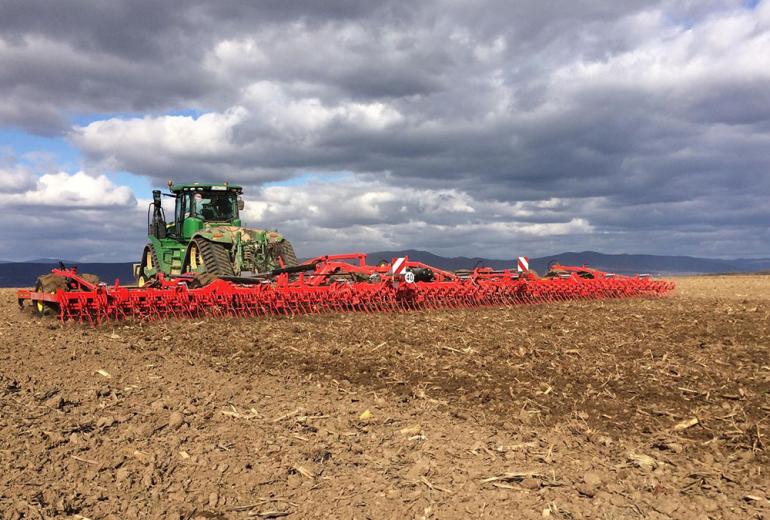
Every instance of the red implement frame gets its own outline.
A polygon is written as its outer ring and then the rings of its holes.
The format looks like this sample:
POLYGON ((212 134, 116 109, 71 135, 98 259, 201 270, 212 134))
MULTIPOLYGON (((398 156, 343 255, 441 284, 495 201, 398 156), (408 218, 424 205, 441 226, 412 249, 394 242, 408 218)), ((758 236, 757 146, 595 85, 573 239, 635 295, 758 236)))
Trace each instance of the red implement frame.
POLYGON ((675 288, 672 282, 644 277, 617 276, 584 267, 559 267, 563 275, 555 278, 539 278, 532 272, 518 273, 515 269, 497 270, 478 268, 462 274, 447 272, 407 258, 397 264, 405 269, 396 275, 391 272, 395 263, 373 266, 366 264, 366 254, 354 254, 316 257, 305 264, 306 271, 235 280, 218 279, 204 287, 194 288, 194 276, 183 276, 171 278, 160 277, 152 287, 121 286, 117 280, 113 286, 91 284, 77 275, 76 270, 54 269, 53 274, 66 279, 66 288, 51 294, 22 289, 17 292, 21 306, 26 301, 44 301, 57 306, 60 319, 97 324, 108 320, 184 318, 237 316, 242 317, 313 314, 354 311, 367 313, 424 309, 519 305, 574 300, 662 296, 675 288), (431 270, 431 281, 413 281, 408 274, 422 270, 431 270), (580 276, 590 270, 592 278, 580 276))

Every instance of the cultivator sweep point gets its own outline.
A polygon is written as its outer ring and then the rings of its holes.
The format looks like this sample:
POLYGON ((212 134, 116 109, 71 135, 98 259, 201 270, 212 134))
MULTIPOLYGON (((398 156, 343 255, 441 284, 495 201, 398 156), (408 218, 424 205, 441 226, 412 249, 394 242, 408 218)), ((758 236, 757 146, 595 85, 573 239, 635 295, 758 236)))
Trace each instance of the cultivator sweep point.
POLYGON ((449 272, 403 257, 377 266, 366 265, 366 254, 355 254, 317 257, 302 265, 277 269, 269 273, 246 278, 221 277, 209 282, 196 275, 165 277, 161 274, 151 283, 142 287, 122 286, 117 280, 113 286, 92 282, 77 273, 76 269, 54 269, 50 276, 58 281, 55 292, 20 289, 18 295, 20 305, 29 300, 37 310, 47 309, 64 321, 98 324, 111 320, 156 320, 169 318, 289 316, 343 312, 360 312, 371 313, 430 309, 520 305, 563 301, 662 296, 674 289, 674 283, 643 276, 633 277, 614 275, 585 267, 554 266, 543 279, 532 272, 483 268, 465 271, 449 272))

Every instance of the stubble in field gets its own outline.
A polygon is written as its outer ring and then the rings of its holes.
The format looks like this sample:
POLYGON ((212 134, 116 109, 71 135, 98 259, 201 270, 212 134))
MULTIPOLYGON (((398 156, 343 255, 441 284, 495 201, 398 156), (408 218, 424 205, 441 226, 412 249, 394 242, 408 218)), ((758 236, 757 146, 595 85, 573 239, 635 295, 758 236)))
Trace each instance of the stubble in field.
POLYGON ((0 327, 0 509, 6 518, 69 516, 129 518, 315 518, 462 517, 603 518, 767 517, 770 512, 767 445, 770 425, 770 277, 680 278, 676 295, 665 299, 567 303, 525 307, 402 314, 319 316, 295 319, 174 321, 144 324, 117 324, 95 329, 19 315, 12 291, 2 292, 4 317, 0 327))

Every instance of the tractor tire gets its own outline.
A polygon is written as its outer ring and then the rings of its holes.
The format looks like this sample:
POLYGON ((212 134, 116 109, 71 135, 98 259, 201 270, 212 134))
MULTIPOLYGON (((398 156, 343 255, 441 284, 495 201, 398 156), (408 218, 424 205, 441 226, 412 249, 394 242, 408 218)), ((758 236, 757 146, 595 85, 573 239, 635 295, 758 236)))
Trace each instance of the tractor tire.
POLYGON ((291 243, 285 239, 277 244, 275 250, 276 252, 276 256, 280 258, 284 265, 284 267, 292 267, 298 265, 298 261, 293 247, 291 243))
POLYGON ((140 274, 136 281, 138 286, 142 287, 152 282, 155 278, 159 270, 160 265, 157 253, 153 247, 149 245, 144 251, 140 270, 140 274), (145 271, 150 269, 155 270, 155 274, 150 274, 145 271))
POLYGON ((228 250, 224 244, 213 242, 200 238, 193 239, 188 247, 186 258, 182 271, 187 273, 206 274, 216 276, 234 276, 234 271, 228 250))

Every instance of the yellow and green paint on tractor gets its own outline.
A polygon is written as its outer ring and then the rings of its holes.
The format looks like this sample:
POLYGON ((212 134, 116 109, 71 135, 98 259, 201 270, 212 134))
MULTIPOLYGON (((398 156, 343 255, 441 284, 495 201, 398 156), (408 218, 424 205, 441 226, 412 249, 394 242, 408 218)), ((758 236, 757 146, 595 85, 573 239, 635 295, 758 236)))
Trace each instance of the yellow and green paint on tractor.
POLYGON ((141 263, 134 266, 134 272, 138 285, 143 286, 159 274, 174 275, 189 273, 214 276, 244 276, 268 272, 281 267, 290 267, 297 263, 292 245, 277 231, 241 227, 240 212, 243 208, 242 187, 227 183, 215 184, 208 183, 174 184, 169 182, 170 193, 162 194, 160 190, 153 191, 153 200, 148 209, 148 242, 143 251, 141 263), (162 195, 175 199, 174 221, 167 223, 161 201, 162 195))

